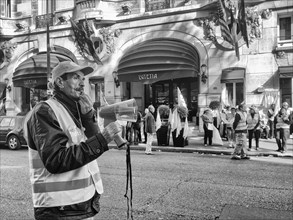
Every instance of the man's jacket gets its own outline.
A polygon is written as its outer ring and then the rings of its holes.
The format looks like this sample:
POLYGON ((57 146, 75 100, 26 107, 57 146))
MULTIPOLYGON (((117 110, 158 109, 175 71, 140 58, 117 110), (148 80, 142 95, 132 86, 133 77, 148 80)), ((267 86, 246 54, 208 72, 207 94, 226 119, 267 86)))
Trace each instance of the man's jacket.
MULTIPOLYGON (((43 165, 50 174, 61 175, 71 171, 76 170, 93 161, 106 151, 108 150, 107 142, 102 135, 98 133, 99 131, 94 119, 94 112, 92 111, 87 114, 80 117, 80 108, 79 103, 69 99, 62 93, 58 93, 54 98, 66 109, 76 125, 79 129, 83 129, 82 125, 85 129, 85 133, 88 139, 83 142, 69 146, 70 138, 63 130, 52 108, 45 102, 39 103, 31 112, 27 122, 27 138, 28 144, 32 151, 37 152, 39 157, 42 161, 43 165)), ((50 219, 70 219, 78 219, 87 218, 95 215, 99 210, 99 195, 97 192, 89 199, 76 204, 64 205, 58 205, 50 207, 35 207, 35 218, 39 220, 50 219)))
POLYGON ((150 112, 148 112, 145 117, 145 131, 146 133, 150 133, 152 134, 156 132, 155 127, 155 120, 153 114, 150 112))

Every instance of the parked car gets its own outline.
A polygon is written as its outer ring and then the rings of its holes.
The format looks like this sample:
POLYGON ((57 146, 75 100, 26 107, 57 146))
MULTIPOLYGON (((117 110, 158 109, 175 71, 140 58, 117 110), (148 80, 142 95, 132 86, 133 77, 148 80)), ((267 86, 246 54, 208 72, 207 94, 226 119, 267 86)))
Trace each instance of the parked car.
POLYGON ((26 146, 27 144, 24 138, 23 133, 23 125, 25 116, 0 116, 0 143, 3 143, 7 145, 12 150, 17 150, 21 148, 21 146, 26 146))

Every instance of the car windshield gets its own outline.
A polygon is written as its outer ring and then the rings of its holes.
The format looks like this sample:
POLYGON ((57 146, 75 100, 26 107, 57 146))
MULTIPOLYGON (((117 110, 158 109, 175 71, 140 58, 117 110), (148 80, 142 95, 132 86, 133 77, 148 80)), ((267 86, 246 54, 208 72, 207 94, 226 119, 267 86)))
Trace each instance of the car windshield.
POLYGON ((10 116, 9 118, 3 118, 3 119, 0 124, 1 127, 6 127, 10 125, 11 120, 10 116))

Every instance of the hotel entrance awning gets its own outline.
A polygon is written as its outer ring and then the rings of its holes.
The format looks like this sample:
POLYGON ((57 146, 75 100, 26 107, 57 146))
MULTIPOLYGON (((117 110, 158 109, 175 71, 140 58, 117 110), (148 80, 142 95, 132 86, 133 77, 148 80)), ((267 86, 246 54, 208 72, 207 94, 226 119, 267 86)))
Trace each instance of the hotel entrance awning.
MULTIPOLYGON (((45 52, 41 52, 29 58, 23 62, 18 66, 13 74, 13 76, 12 80, 15 87, 37 88, 38 89, 47 89, 47 53, 45 52)), ((50 66, 51 70, 60 62, 67 60, 71 60, 69 57, 59 53, 51 52, 50 53, 50 66)))
POLYGON ((245 68, 237 67, 234 67, 225 69, 222 70, 221 83, 229 83, 238 82, 242 82, 244 81, 245 73, 245 68))
POLYGON ((118 77, 119 81, 128 82, 141 82, 145 84, 150 84, 158 81, 190 77, 197 77, 199 70, 199 56, 195 48, 188 44, 181 41, 168 39, 158 39, 156 40, 150 40, 137 45, 130 49, 122 58, 118 66, 118 77))

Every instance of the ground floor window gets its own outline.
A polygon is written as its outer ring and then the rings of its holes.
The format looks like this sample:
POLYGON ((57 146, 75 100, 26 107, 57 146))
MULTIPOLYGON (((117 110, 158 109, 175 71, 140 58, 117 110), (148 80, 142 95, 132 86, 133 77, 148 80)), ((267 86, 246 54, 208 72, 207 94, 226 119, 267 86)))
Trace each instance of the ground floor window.
POLYGON ((290 105, 288 106, 292 106, 292 78, 280 78, 280 91, 281 103, 286 102, 290 105))

